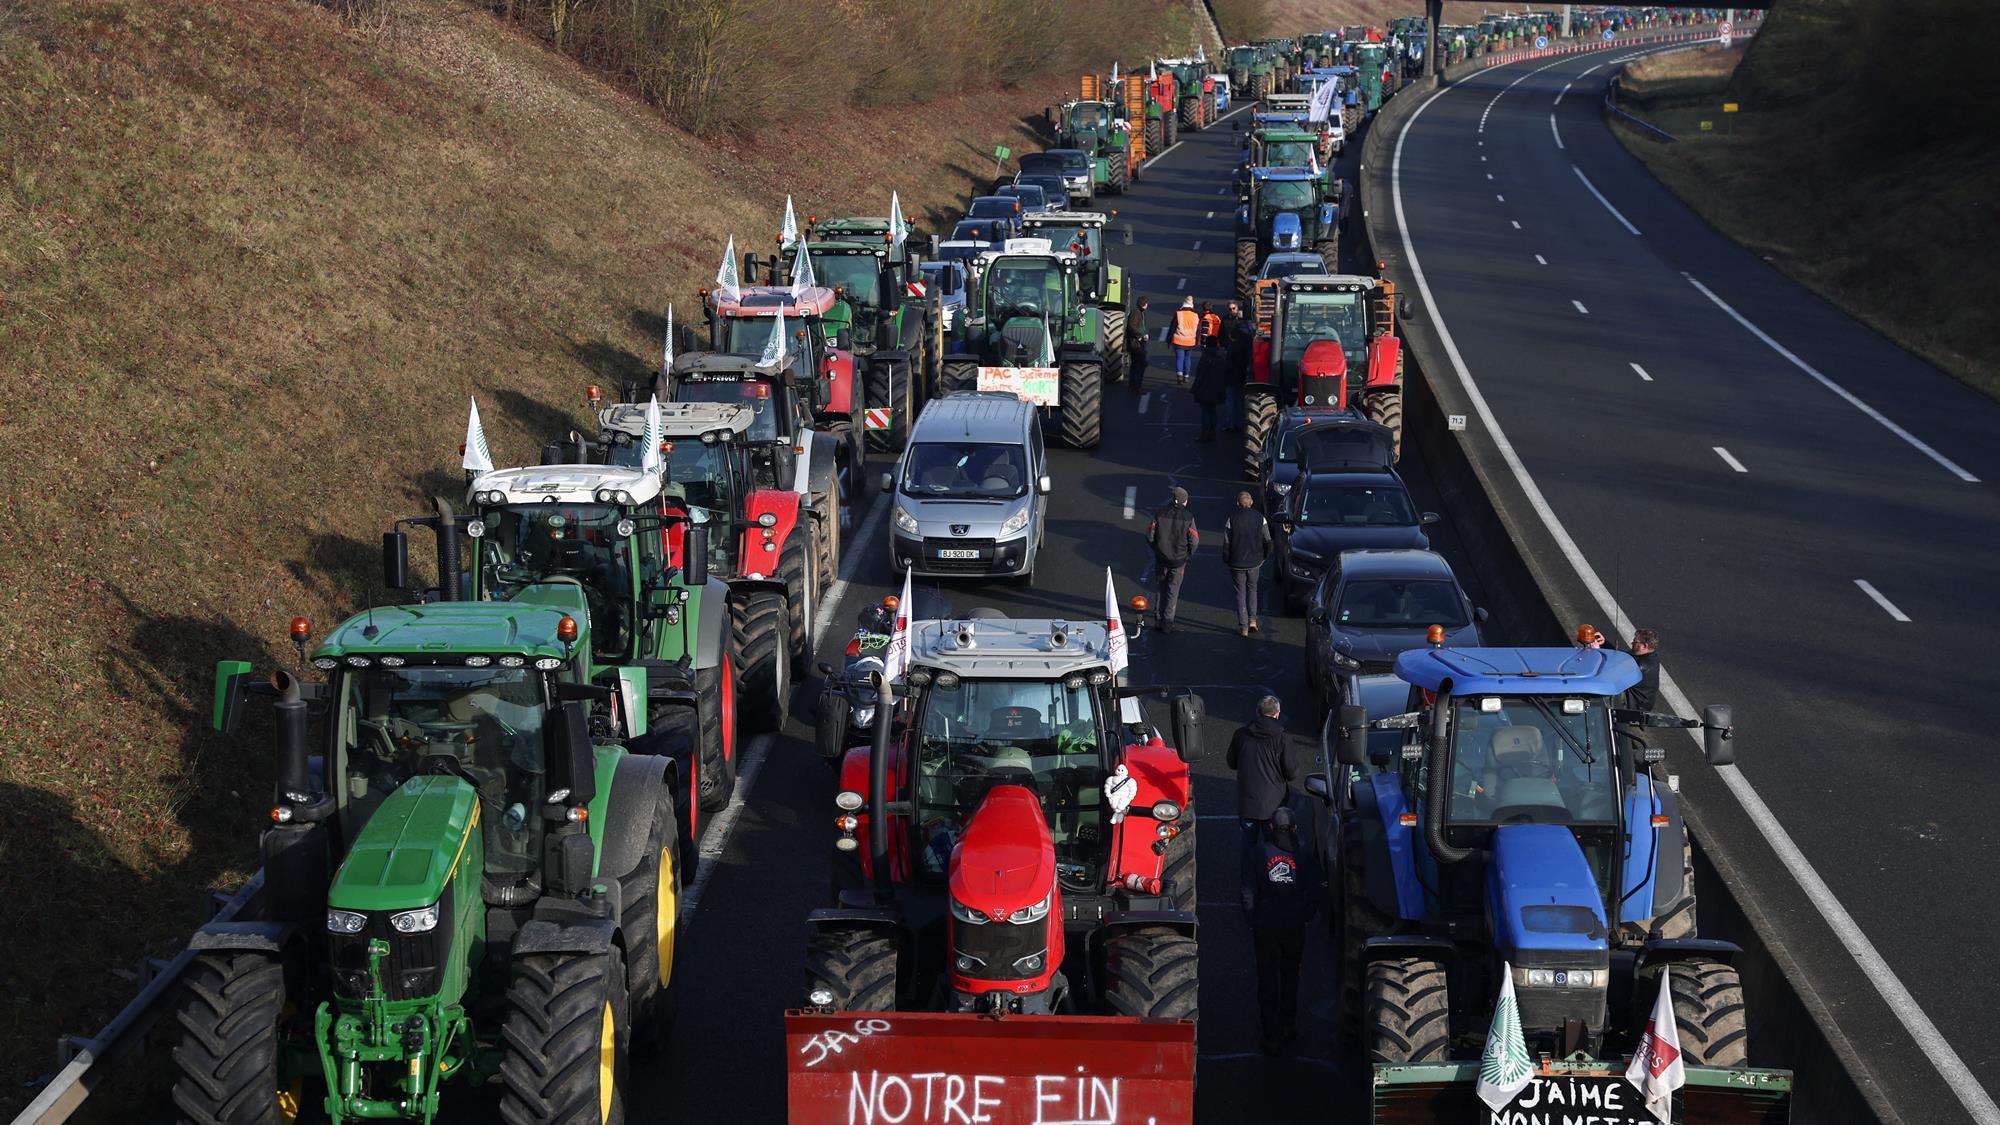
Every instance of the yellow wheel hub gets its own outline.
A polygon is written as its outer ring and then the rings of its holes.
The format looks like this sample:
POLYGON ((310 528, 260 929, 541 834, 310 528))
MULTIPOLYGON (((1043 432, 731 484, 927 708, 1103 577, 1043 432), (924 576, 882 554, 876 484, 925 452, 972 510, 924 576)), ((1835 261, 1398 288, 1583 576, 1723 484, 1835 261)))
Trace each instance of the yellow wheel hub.
POLYGON ((602 1007, 602 1023, 600 1045, 600 1121, 608 1120, 615 1092, 617 1032, 612 1004, 608 1000, 602 1007))
POLYGON ((656 947, 659 984, 663 989, 670 984, 674 960, 678 905, 678 887, 674 869, 677 840, 668 840, 661 850, 656 896, 656 947))

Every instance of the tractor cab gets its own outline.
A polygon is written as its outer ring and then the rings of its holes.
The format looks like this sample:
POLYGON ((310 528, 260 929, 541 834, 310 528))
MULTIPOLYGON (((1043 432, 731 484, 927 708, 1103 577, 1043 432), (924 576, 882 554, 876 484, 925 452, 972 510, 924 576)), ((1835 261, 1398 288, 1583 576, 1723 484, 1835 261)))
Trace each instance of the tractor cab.
POLYGON ((1109 218, 1104 213, 1059 211, 1032 216, 1024 220, 1024 237, 1047 240, 1050 246, 1074 256, 1081 294, 1084 300, 1094 302, 1119 301, 1120 271, 1109 263, 1104 251, 1104 231, 1109 218))
POLYGON ((1010 238, 1000 251, 983 257, 980 264, 981 293, 980 308, 987 338, 978 350, 993 355, 997 366, 1038 367, 1053 365, 1062 341, 1071 333, 1073 314, 1082 300, 1083 255, 1052 249, 1049 238, 1010 238))
POLYGON ((718 290, 704 290, 713 351, 730 355, 760 357, 768 353, 775 330, 786 333, 785 352, 792 381, 819 385, 816 403, 821 409, 843 407, 852 382, 852 358, 846 347, 852 325, 839 315, 840 299, 830 286, 814 286, 795 298, 785 286, 743 286, 733 300, 718 290))
MULTIPOLYGON (((750 442, 796 444, 812 426, 812 410, 824 388, 818 382, 800 382, 793 367, 765 363, 760 357, 700 352, 679 355, 664 380, 662 400, 739 405, 751 413, 747 436, 750 442)), ((607 424, 618 423, 604 432, 624 436, 635 419, 642 424, 644 411, 634 398, 624 405, 634 408, 612 414, 600 411, 600 420, 607 424)), ((638 452, 636 445, 626 453, 628 457, 638 452)))
POLYGON ((1326 175, 1309 166, 1264 166, 1251 168, 1237 217, 1239 291, 1247 291, 1247 280, 1268 253, 1278 251, 1316 250, 1330 258, 1338 247, 1339 204, 1326 175), (1253 259, 1245 262, 1245 248, 1255 254, 1253 259))
POLYGON ((1307 350, 1317 348, 1311 374, 1321 388, 1337 362, 1328 350, 1339 351, 1338 368, 1344 384, 1338 394, 1329 396, 1323 388, 1317 395, 1321 407, 1345 410, 1350 400, 1359 400, 1370 372, 1370 347, 1376 337, 1373 300, 1378 283, 1375 279, 1348 275, 1298 275, 1258 284, 1253 308, 1257 311, 1259 333, 1253 348, 1252 364, 1283 405, 1303 405, 1307 350))
MULTIPOLYGON (((1253 129, 1246 138, 1242 160, 1235 174, 1235 186, 1239 196, 1248 195, 1252 169, 1258 167, 1313 167, 1319 159, 1318 136, 1302 125, 1278 122, 1253 129)), ((1321 176, 1331 178, 1331 169, 1320 168, 1321 176)))

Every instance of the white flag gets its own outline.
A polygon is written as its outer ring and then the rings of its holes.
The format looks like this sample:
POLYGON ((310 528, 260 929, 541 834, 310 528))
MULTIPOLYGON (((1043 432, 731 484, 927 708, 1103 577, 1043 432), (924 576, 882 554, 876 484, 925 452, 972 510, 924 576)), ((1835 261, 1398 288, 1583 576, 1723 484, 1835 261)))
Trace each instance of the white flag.
POLYGON ((462 468, 474 472, 490 472, 494 469, 487 440, 484 434, 475 398, 471 402, 462 460, 462 468))
POLYGON ((788 193, 780 238, 781 248, 789 247, 800 240, 800 233, 797 221, 792 197, 788 193))
POLYGON ((813 271, 807 243, 802 240, 796 243, 795 254, 790 295, 795 301, 801 298, 808 289, 816 286, 817 282, 813 271))
MULTIPOLYGON (((1119 610, 1111 570, 1106 567, 1105 601, 1107 625, 1107 659, 1116 683, 1124 683, 1124 674, 1129 665, 1129 644, 1119 610)), ((1120 699, 1120 721, 1127 724, 1139 723, 1145 721, 1139 699, 1128 697, 1120 699)))
POLYGON ((667 320, 663 358, 663 371, 671 371, 674 360, 674 316, 673 307, 670 303, 667 313, 667 320))
POLYGON ((716 283, 720 294, 725 300, 735 301, 740 299, 739 275, 733 239, 733 234, 728 240, 723 260, 716 276, 716 283))
POLYGON ((898 193, 892 191, 892 196, 889 219, 889 232, 891 237, 890 254, 892 258, 899 256, 908 234, 908 230, 903 216, 898 193))
POLYGON ((912 586, 910 574, 906 570, 903 591, 898 605, 892 634, 885 653, 883 675, 888 682, 895 683, 901 681, 909 663, 911 640, 910 617, 912 602, 912 586))
POLYGON ((1154 82, 1158 79, 1156 62, 1149 61, 1149 73, 1148 82, 1154 82))
POLYGON ((1037 361, 1037 366, 1046 368, 1055 366, 1056 360, 1052 334, 1048 321, 1046 311, 1042 317, 1043 346, 1037 361))
POLYGON ((1511 964, 1503 964, 1502 987, 1495 1009, 1479 1071, 1476 1094, 1497 1114, 1533 1081, 1534 1069, 1526 1048, 1512 977, 1511 964))
POLYGON ((1657 999, 1641 1041, 1625 1074, 1646 1100, 1646 1107, 1659 1122, 1670 1121, 1673 1092, 1684 1086, 1686 1081, 1671 996, 1670 967, 1663 967, 1657 999))
POLYGON ((1331 114, 1334 99, 1338 90, 1338 81, 1329 80, 1319 84, 1314 90, 1310 105, 1309 120, 1316 123, 1326 121, 1331 114))
POLYGON ((1114 60, 1111 69, 1109 82, 1115 85, 1119 80, 1118 63, 1114 60))
POLYGON ((641 469, 648 472, 656 472, 664 469, 661 446, 664 440, 664 426, 661 406, 655 394, 649 401, 642 440, 643 445, 641 469))
POLYGON ((788 361, 785 318, 780 314, 771 318, 773 326, 771 336, 759 361, 761 365, 784 366, 788 361))

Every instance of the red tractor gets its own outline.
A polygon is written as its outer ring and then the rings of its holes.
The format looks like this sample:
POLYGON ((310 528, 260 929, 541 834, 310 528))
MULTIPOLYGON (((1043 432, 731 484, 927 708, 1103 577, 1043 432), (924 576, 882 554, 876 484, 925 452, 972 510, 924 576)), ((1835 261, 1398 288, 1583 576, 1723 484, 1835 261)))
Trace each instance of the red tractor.
MULTIPOLYGON (((787 338, 785 350, 794 384, 813 387, 809 406, 814 430, 835 436, 843 448, 839 464, 856 480, 864 460, 865 395, 858 382, 845 315, 829 319, 842 297, 834 288, 811 286, 795 297, 785 285, 748 285, 740 288, 736 297, 728 297, 719 290, 699 290, 708 314, 709 351, 736 356, 762 357, 770 343, 774 324, 781 323, 787 338)), ((756 277, 756 257, 745 254, 745 278, 756 277)), ((778 266, 768 259, 763 267, 768 281, 778 266)))
POLYGON ((1403 374, 1400 340, 1395 334, 1397 304, 1393 282, 1359 275, 1297 275, 1256 282, 1253 304, 1257 327, 1244 397, 1244 471, 1248 479, 1257 479, 1268 440, 1276 429, 1281 409, 1291 407, 1354 412, 1392 431, 1395 451, 1400 452, 1403 374), (1306 401, 1309 390, 1317 401, 1306 401))
MULTIPOLYGON (((840 763, 835 842, 849 875, 834 906, 811 914, 804 1010, 788 1016, 788 1035, 863 1025, 880 1048, 854 1067, 912 1074, 974 1056, 981 1074, 1074 1075, 1079 1065, 1102 1077, 1139 1064, 1160 1079, 1157 1105, 1164 1111, 1191 1095, 1192 1040, 1197 1008, 1194 815, 1190 763, 1199 756, 1202 703, 1185 690, 1121 688, 1116 671, 1123 630, 1051 620, 1011 620, 976 610, 969 620, 904 621, 894 644, 907 645, 908 663, 898 701, 878 675, 873 744, 849 749, 840 763), (1167 695, 1175 749, 1142 719, 1140 694, 1167 695), (1138 1064, 1131 1051, 1171 1052, 1138 1064), (990 1038, 1023 1039, 998 1052, 990 1038)), ((794 1056, 792 1119, 816 1119, 800 1101, 849 1092, 794 1056)))

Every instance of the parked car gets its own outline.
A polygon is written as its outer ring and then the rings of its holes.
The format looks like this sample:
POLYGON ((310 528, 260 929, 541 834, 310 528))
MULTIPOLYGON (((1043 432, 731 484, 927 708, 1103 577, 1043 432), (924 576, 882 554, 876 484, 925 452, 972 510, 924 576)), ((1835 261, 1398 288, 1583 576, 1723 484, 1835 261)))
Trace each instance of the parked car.
POLYGON ((892 494, 891 560, 894 570, 941 576, 1010 576, 1031 583, 1043 535, 1048 497, 1052 486, 1037 408, 1010 393, 973 391, 948 394, 930 402, 918 419, 894 471, 883 475, 882 488, 892 494))
POLYGON ((1438 642, 1451 647, 1477 647, 1483 644, 1479 624, 1486 619, 1485 609, 1473 605, 1444 558, 1432 551, 1415 549, 1359 549, 1340 552, 1315 588, 1307 604, 1306 666, 1308 682, 1318 713, 1350 700, 1354 676, 1388 672, 1400 652, 1438 642), (1429 636, 1433 625, 1443 630, 1436 642, 1429 636))
POLYGON ((1054 173, 1061 177, 1068 201, 1087 205, 1092 201, 1094 193, 1092 159, 1084 150, 1074 148, 1049 149, 1041 153, 1025 154, 1017 159, 1021 172, 1054 173))
POLYGON ((969 273, 966 260, 958 258, 940 258, 921 262, 919 266, 922 278, 928 290, 938 296, 943 317, 943 326, 947 333, 955 329, 967 306, 969 273))
POLYGON ((1018 234, 1020 217, 1023 206, 1022 201, 1012 196, 993 195, 977 197, 973 200, 965 215, 966 219, 981 220, 997 225, 994 236, 988 241, 1001 242, 1018 234))
POLYGON ((979 253, 996 246, 1007 237, 1004 222, 986 219, 964 219, 956 223, 949 238, 940 244, 940 250, 947 256, 975 257, 979 253), (976 248, 969 253, 964 253, 967 247, 976 248))
MULTIPOLYGON (((1012 197, 1021 201, 1023 216, 1052 212, 1060 208, 1060 203, 1052 205, 1044 186, 1032 183, 1013 183, 1004 185, 997 189, 995 194, 1012 197)), ((1057 199, 1063 198, 1058 194, 1057 199)))
POLYGON ((1068 189, 1063 173, 1054 169, 1042 170, 1025 170, 1017 174, 1014 181, 1016 186, 1032 186, 1041 188, 1047 201, 1047 211, 1061 211, 1068 206, 1068 189))
POLYGON ((1288 251, 1269 254, 1257 276, 1257 280, 1268 280, 1300 275, 1326 275, 1334 272, 1322 256, 1315 252, 1294 252, 1288 251))

